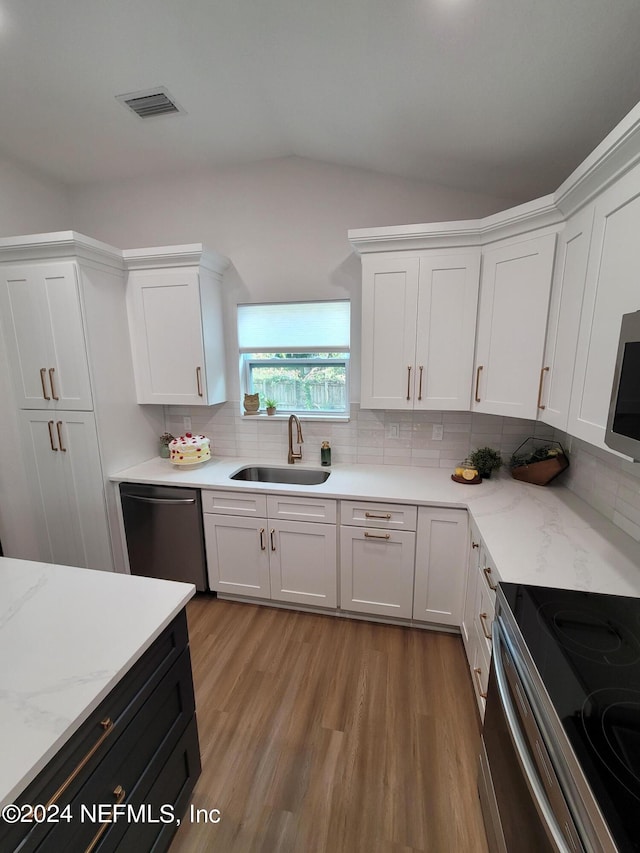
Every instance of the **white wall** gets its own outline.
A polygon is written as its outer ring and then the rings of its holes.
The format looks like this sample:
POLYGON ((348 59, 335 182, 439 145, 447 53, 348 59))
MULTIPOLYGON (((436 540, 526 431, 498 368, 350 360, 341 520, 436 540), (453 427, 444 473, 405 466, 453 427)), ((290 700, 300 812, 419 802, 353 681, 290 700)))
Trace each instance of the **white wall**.
MULTIPOLYGON (((5 450, 0 461, 0 535, 5 555, 35 559, 39 557, 28 505, 24 468, 15 407, 6 403, 14 398, 7 366, 5 346, 0 328, 0 399, 4 402, 0 407, 0 432, 5 450)), ((68 193, 63 186, 28 171, 18 164, 0 156, 0 236, 10 236, 70 229, 71 225, 68 193)))
POLYGON ((225 328, 231 332, 228 337, 228 386, 231 398, 238 401, 237 350, 235 335, 235 306, 240 302, 349 297, 352 301, 352 349, 355 354, 351 398, 359 401, 359 362, 360 260, 348 243, 347 230, 351 228, 476 218, 510 207, 507 201, 361 170, 292 157, 261 162, 240 168, 204 170, 195 175, 91 185, 85 185, 72 191, 73 228, 116 246, 126 248, 200 242, 230 257, 233 267, 225 275, 225 328))

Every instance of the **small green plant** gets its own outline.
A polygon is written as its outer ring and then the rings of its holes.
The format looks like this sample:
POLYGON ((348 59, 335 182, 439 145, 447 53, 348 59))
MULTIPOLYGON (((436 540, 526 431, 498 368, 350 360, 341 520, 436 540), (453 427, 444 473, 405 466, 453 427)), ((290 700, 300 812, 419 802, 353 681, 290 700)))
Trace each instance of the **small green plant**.
POLYGON ((264 401, 265 408, 269 409, 270 408, 276 409, 277 405, 277 401, 273 399, 267 397, 264 401))
POLYGON ((490 477, 492 472, 499 470, 503 463, 500 453, 494 449, 489 447, 483 447, 475 450, 470 454, 469 458, 475 468, 477 469, 480 476, 485 479, 490 477))

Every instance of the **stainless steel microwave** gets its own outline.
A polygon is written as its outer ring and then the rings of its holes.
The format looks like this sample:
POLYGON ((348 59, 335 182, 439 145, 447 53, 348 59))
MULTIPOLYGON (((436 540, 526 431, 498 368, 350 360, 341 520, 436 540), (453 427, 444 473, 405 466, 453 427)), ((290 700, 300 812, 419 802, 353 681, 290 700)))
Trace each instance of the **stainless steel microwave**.
POLYGON ((640 311, 623 315, 615 368, 609 412, 604 442, 611 448, 631 457, 636 461, 640 461, 640 311))

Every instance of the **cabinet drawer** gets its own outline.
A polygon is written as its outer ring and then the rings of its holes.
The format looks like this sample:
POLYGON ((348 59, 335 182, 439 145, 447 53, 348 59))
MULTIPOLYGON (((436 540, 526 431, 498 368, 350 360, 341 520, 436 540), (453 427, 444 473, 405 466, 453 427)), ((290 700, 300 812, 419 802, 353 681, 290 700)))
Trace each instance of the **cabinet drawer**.
POLYGON ((349 525, 415 531, 417 520, 417 507, 408 505, 346 501, 341 501, 340 519, 342 525, 349 525))
MULTIPOLYGON (((193 716, 195 711, 189 652, 186 648, 180 657, 112 747, 108 754, 82 786, 71 802, 72 823, 61 822, 54 827, 37 849, 39 853, 57 853, 61 850, 86 850, 101 829, 104 817, 96 804, 111 804, 121 802, 137 809, 146 801, 145 795, 152 782, 158 775, 193 716)), ((123 819, 115 821, 102 830, 100 850, 116 850, 118 839, 127 831, 127 821, 123 819)))
POLYGON ((225 491, 201 490, 203 513, 215 513, 248 517, 265 517, 267 513, 267 502, 266 495, 237 491, 225 491))
POLYGON ((476 640, 474 646, 474 653, 473 664, 471 668, 471 672, 474 690, 478 704, 481 718, 484 716, 485 703, 488 684, 491 657, 487 649, 486 642, 483 635, 478 629, 476 624, 476 640))
MULTIPOLYGON (((108 696, 20 796, 16 801, 20 804, 44 804, 49 802, 55 793, 64 788, 57 801, 61 808, 74 799, 85 782, 117 745, 121 736, 187 648, 188 637, 186 615, 183 610, 166 629, 108 696)), ((21 851, 33 850, 56 824, 16 824, 9 827, 0 824, 0 850, 14 850, 24 840, 21 851)))
POLYGON ((326 523, 336 524, 336 501, 331 499, 326 500, 315 498, 309 498, 297 496, 290 497, 286 496, 268 495, 267 500, 267 514, 269 519, 275 520, 280 519, 326 523))
POLYGON ((496 588, 499 578, 493 562, 483 543, 482 547, 480 563, 480 571, 481 579, 479 583, 486 591, 492 604, 492 608, 495 609, 496 592, 496 588))
POLYGON ((486 646, 488 655, 491 655, 492 645, 491 631, 495 613, 495 593, 493 593, 493 598, 490 588, 481 578, 478 583, 478 587, 476 597, 476 610, 474 618, 476 629, 482 643, 486 646))

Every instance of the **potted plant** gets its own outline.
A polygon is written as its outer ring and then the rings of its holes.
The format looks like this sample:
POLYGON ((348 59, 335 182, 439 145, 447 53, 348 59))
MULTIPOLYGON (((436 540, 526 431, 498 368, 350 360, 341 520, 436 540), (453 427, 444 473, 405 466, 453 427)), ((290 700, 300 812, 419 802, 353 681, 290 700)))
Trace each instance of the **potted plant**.
POLYGON ((563 448, 559 442, 539 439, 531 437, 521 444, 512 455, 509 464, 513 478, 521 481, 539 485, 546 485, 566 469, 569 465, 569 461, 563 448))
POLYGON ((276 414, 277 403, 274 399, 266 398, 264 402, 266 409, 266 413, 270 416, 276 414))
POLYGON ((470 454, 469 458, 473 465, 478 471, 480 477, 484 479, 490 478, 492 471, 499 470, 503 463, 500 453, 492 448, 488 447, 483 447, 475 450, 470 454))

